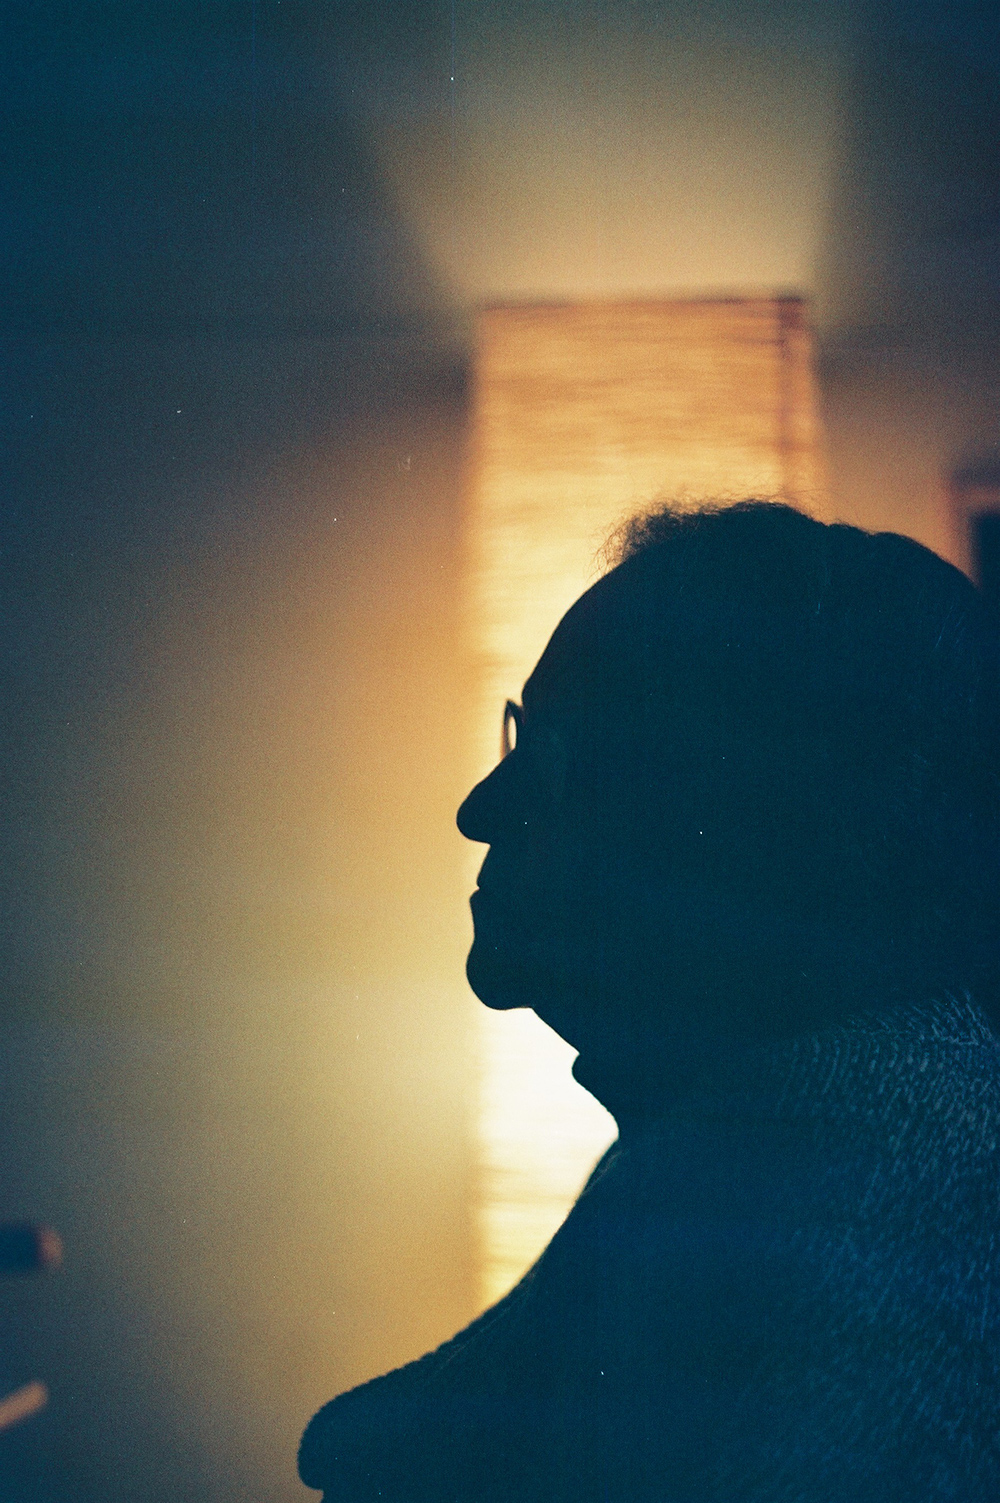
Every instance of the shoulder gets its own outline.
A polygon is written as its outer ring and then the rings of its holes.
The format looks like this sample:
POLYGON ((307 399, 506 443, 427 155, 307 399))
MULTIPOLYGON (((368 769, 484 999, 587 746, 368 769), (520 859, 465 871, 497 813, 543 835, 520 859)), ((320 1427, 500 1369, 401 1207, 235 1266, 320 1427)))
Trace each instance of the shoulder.
POLYGON ((995 1040, 974 1008, 947 1000, 793 1041, 720 1071, 660 1120, 609 1149, 543 1257, 512 1294, 434 1354, 337 1399, 317 1415, 302 1441, 302 1480, 349 1498, 437 1499, 446 1476, 448 1496, 462 1500, 604 1499, 648 1503, 664 1495, 770 1503, 777 1496, 845 1500, 861 1496, 975 1499, 1000 1486, 1000 1461, 993 1417, 1000 1406, 1000 1290, 992 1270, 999 1181, 1000 1061, 995 1040))

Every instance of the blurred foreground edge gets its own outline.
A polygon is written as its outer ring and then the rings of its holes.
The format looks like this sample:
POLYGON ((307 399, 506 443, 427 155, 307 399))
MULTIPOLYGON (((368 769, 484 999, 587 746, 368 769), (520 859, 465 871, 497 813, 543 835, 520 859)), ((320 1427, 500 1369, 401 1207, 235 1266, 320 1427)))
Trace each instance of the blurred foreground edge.
POLYGON ((44 1408, 48 1400, 48 1391, 44 1383, 36 1380, 28 1383, 0 1399, 0 1431, 8 1429, 44 1408))
POLYGON ((0 1223, 0 1276, 13 1276, 54 1269, 61 1265, 63 1252, 62 1240, 52 1227, 27 1223, 0 1223))
MULTIPOLYGON (((63 1251, 61 1238, 51 1227, 29 1223, 1 1223, 0 1228, 0 1276, 15 1276, 54 1269, 61 1264, 63 1251)), ((48 1391, 44 1383, 34 1380, 0 1398, 0 1431, 6 1430, 40 1411, 48 1403, 48 1391)))

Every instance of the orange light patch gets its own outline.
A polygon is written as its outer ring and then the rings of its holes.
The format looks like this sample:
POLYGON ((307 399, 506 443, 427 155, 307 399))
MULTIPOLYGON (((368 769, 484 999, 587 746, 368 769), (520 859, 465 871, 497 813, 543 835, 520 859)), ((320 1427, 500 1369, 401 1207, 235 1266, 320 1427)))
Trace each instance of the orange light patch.
MULTIPOLYGON (((754 496, 788 500, 820 515, 825 505, 810 333, 801 299, 759 297, 743 299, 517 306, 490 309, 479 317, 468 518, 469 632, 482 691, 475 762, 480 777, 496 762, 501 706, 519 692, 560 616, 598 574, 598 549, 617 522, 663 497, 689 504, 754 496)), ((495 1013, 481 1010, 481 1084, 476 1122, 482 1305, 498 1299, 532 1263, 566 1215, 593 1163, 614 1136, 613 1119, 569 1076, 574 1052, 529 1012, 495 1013)))

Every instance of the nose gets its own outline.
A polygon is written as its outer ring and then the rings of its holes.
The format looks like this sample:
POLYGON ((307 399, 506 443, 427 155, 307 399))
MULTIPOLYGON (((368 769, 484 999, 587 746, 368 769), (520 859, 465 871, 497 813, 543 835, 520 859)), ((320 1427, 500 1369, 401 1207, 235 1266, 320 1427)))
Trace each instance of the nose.
POLYGON ((512 788, 512 756, 501 761, 493 771, 470 791, 458 810, 457 823, 460 832, 471 841, 492 844, 510 815, 512 788))

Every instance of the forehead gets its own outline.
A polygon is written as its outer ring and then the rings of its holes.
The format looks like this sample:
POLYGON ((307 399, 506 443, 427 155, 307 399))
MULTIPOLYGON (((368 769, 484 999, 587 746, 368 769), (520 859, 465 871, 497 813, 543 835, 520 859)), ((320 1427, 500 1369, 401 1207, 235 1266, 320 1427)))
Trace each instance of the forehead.
POLYGON ((585 713, 590 720, 599 715, 603 706, 621 705, 640 680, 640 639, 637 622, 632 620, 619 581, 614 574, 606 576, 579 598, 561 620, 524 687, 523 702, 527 713, 568 718, 585 713))

